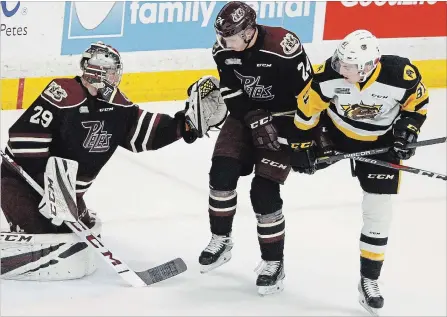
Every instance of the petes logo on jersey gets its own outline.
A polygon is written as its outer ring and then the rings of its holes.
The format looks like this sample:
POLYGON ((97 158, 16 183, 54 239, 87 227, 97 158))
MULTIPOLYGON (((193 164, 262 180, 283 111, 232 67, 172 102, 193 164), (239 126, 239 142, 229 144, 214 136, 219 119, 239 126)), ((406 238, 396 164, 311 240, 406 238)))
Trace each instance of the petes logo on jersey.
POLYGON ((90 150, 88 151, 97 153, 102 152, 107 152, 110 147, 109 141, 113 134, 108 134, 107 131, 103 130, 104 126, 104 121, 85 121, 81 123, 83 127, 89 130, 88 134, 83 143, 83 147, 90 150))
POLYGON ((283 39, 280 44, 285 54, 288 55, 292 54, 300 50, 299 53, 301 53, 301 44, 297 37, 296 37, 290 33, 287 33, 283 39))
POLYGON ((261 80, 261 76, 257 76, 256 78, 252 76, 245 76, 234 70, 235 75, 240 79, 242 84, 244 85, 244 89, 248 96, 253 100, 262 101, 266 101, 274 99, 275 95, 271 94, 272 85, 266 87, 263 85, 259 84, 260 80, 261 80))
POLYGON ((53 99, 58 102, 63 101, 61 100, 67 97, 67 94, 65 90, 59 85, 55 82, 53 82, 55 81, 51 82, 47 89, 44 91, 44 95, 45 94, 53 99))
POLYGON ((341 105, 342 109, 345 111, 344 116, 354 120, 370 119, 374 119, 380 112, 380 111, 383 106, 384 105, 365 105, 361 100, 360 104, 348 105, 341 105))

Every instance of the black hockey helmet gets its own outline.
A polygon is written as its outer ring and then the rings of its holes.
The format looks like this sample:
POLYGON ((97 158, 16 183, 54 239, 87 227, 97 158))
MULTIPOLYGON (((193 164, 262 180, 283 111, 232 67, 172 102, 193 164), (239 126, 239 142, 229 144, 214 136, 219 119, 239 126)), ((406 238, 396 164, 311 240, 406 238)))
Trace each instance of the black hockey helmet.
POLYGON ((254 28, 256 25, 256 11, 244 2, 238 1, 231 1, 224 6, 217 15, 214 25, 215 30, 217 35, 223 38, 232 36, 241 32, 249 28, 254 28))

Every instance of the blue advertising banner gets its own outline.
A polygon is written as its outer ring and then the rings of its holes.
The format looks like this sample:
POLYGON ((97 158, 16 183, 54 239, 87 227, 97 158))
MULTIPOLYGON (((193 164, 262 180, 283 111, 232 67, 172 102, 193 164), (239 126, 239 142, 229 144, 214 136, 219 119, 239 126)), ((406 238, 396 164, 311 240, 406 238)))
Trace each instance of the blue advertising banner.
MULTIPOLYGON (((70 2, 66 1, 65 6, 62 45, 61 51, 62 55, 79 54, 93 42, 101 40, 123 52, 138 51, 171 50, 201 48, 211 48, 215 40, 213 25, 217 14, 226 2, 218 1, 159 1, 155 2, 137 1, 115 2, 70 2)), ((273 26, 281 26, 292 31, 298 35, 303 43, 312 42, 315 13, 315 2, 307 1, 294 2, 290 1, 246 1, 257 11, 258 23, 273 26)))

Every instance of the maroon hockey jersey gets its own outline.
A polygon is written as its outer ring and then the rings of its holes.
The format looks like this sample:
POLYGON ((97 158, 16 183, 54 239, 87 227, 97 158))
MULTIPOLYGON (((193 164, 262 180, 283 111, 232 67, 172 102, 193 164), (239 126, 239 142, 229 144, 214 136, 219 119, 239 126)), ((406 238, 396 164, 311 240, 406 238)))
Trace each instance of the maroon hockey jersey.
MULTIPOLYGON (((87 191, 102 168, 107 162, 119 146, 133 152, 138 152, 157 149, 167 145, 181 138, 180 121, 165 114, 147 112, 130 101, 118 88, 111 102, 107 102, 99 97, 92 96, 82 84, 80 77, 67 79, 53 79, 32 104, 9 129, 9 139, 5 151, 39 183, 38 175, 44 173, 48 157, 57 156, 77 161, 79 165, 76 186, 76 192, 79 197, 87 191)), ((2 177, 9 173, 2 168, 3 173, 2 177)))
POLYGON ((298 37, 292 32, 282 28, 257 25, 258 31, 258 36, 254 45, 246 50, 239 52, 223 48, 216 42, 213 48, 213 56, 219 72, 222 97, 225 101, 231 116, 241 120, 248 111, 258 109, 264 109, 273 112, 289 112, 293 115, 297 106, 297 96, 304 91, 310 82, 313 75, 311 64, 298 37))

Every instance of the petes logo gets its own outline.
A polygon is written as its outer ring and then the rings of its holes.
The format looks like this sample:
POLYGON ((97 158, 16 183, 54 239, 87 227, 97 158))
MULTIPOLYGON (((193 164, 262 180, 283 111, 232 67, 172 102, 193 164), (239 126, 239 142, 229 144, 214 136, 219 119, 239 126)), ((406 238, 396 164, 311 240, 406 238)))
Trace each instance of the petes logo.
POLYGON ((301 44, 297 37, 296 37, 290 33, 287 33, 283 39, 280 44, 282 46, 284 53, 288 55, 292 54, 296 52, 300 49, 299 53, 301 53, 301 44))
POLYGON ((262 101, 266 101, 274 99, 275 95, 271 94, 272 85, 266 87, 263 85, 259 84, 261 77, 259 76, 255 77, 251 76, 245 76, 241 74, 234 70, 235 75, 240 79, 242 84, 244 85, 244 89, 248 96, 253 100, 262 101))
POLYGON ((47 89, 44 92, 45 94, 53 99, 58 102, 63 101, 61 100, 67 97, 67 94, 65 90, 59 85, 55 82, 53 82, 55 81, 51 82, 47 89))
POLYGON ((354 120, 369 119, 373 119, 379 114, 381 109, 384 105, 365 105, 361 100, 360 104, 348 105, 341 105, 342 109, 345 111, 344 115, 349 118, 354 120))
POLYGON ((107 152, 110 147, 109 141, 113 134, 108 134, 107 131, 103 130, 104 125, 104 121, 100 122, 101 121, 86 121, 81 123, 84 128, 89 129, 88 134, 83 143, 83 147, 90 150, 88 152, 96 152, 94 153, 107 152))
POLYGON ((225 64, 228 65, 242 65, 241 59, 237 58, 229 58, 225 60, 225 64))
POLYGON ((241 21, 245 14, 245 12, 242 8, 238 8, 238 9, 234 11, 231 15, 233 22, 237 23, 237 22, 241 21))

